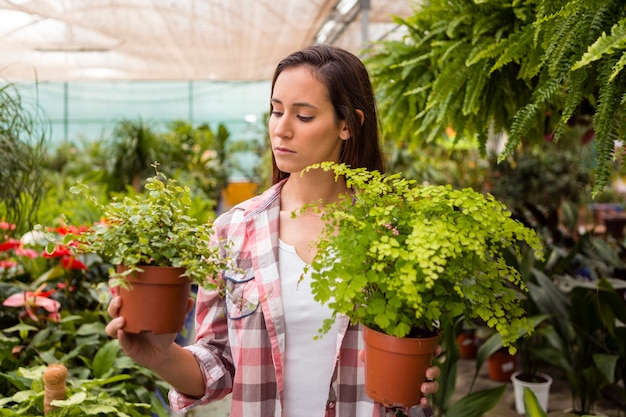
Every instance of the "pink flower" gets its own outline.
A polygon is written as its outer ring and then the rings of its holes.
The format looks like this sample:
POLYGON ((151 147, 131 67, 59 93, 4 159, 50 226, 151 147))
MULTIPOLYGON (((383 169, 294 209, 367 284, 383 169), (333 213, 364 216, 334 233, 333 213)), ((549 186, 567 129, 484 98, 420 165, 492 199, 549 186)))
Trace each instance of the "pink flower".
POLYGON ((37 258, 39 255, 39 253, 33 249, 20 247, 15 249, 15 254, 18 256, 22 256, 30 258, 37 258))
POLYGON ((17 227, 16 226, 15 224, 11 224, 5 221, 0 221, 0 229, 7 230, 13 230, 17 227))
POLYGON ((3 305, 9 307, 24 307, 27 315, 34 321, 39 322, 39 319, 36 314, 36 310, 39 308, 43 308, 50 313, 48 317, 54 321, 60 321, 60 316, 59 311, 61 306, 58 301, 48 298, 48 296, 55 292, 54 290, 42 291, 45 284, 34 292, 26 291, 22 293, 13 294, 3 301, 3 305))
POLYGON ((20 247, 21 244, 20 241, 12 238, 9 238, 8 240, 2 243, 0 243, 0 252, 3 252, 20 247))
POLYGON ((18 265, 16 261, 10 260, 0 260, 0 268, 4 269, 8 269, 14 267, 18 265))

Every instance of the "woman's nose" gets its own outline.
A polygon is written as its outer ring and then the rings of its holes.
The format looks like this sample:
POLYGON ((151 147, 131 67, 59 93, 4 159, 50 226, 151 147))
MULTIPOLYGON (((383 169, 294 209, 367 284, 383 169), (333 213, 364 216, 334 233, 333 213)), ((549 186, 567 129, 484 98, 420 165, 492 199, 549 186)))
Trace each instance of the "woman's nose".
POLYGON ((292 134, 292 130, 291 125, 287 118, 283 115, 275 121, 274 132, 275 136, 282 138, 291 138, 292 134))

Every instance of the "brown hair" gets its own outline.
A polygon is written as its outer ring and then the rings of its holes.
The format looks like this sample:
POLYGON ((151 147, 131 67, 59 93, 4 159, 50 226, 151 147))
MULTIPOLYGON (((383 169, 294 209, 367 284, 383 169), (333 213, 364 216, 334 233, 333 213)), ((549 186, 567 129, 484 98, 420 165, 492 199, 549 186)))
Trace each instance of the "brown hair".
MULTIPOLYGON (((351 53, 343 49, 327 45, 314 45, 291 54, 278 63, 273 77, 271 89, 272 95, 277 78, 285 69, 305 65, 311 68, 314 76, 327 88, 330 100, 338 120, 345 120, 352 137, 344 142, 342 146, 340 163, 345 163, 351 167, 358 168, 364 167, 370 170, 384 171, 384 163, 381 150, 376 103, 368 72, 360 59, 351 53), (356 110, 362 110, 364 116, 363 124, 356 110)), ((279 170, 272 154, 273 173, 272 180, 274 184, 290 175, 279 170)), ((270 104, 270 112, 273 110, 270 104)))

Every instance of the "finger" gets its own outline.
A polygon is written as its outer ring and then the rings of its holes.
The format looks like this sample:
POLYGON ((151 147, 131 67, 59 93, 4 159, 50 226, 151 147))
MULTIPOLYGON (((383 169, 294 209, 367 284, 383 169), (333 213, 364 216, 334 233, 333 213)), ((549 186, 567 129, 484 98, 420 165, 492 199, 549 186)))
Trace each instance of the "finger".
POLYGON ((433 380, 439 378, 440 374, 440 368, 437 366, 431 366, 433 367, 429 367, 426 371, 426 378, 429 380, 433 380))
POLYGON ((192 310, 195 302, 193 298, 189 298, 187 302, 187 310, 186 315, 190 313, 192 310))
POLYGON ((105 326, 105 331, 107 335, 112 338, 118 338, 119 334, 124 325, 124 318, 122 317, 116 317, 108 323, 106 327, 105 326))
POLYGON ((424 408, 429 406, 429 402, 427 397, 423 396, 420 399, 420 405, 423 409, 424 408))
POLYGON ((364 350, 360 350, 358 354, 359 359, 361 362, 365 362, 365 357, 364 350))
POLYGON ((121 297, 117 296, 112 299, 107 308, 107 313, 113 318, 119 317, 119 313, 121 308, 121 304, 122 302, 121 297))
POLYGON ((424 382, 421 386, 421 392, 426 395, 431 394, 432 394, 438 391, 439 387, 439 383, 436 381, 426 381, 428 382, 424 382))

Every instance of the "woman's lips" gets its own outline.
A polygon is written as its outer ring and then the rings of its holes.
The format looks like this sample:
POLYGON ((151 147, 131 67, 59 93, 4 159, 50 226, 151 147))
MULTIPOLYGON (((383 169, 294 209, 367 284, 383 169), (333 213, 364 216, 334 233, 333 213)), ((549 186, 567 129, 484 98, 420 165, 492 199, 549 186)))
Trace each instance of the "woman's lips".
POLYGON ((283 154, 281 155, 289 154, 293 154, 296 152, 284 147, 276 147, 274 150, 275 154, 283 154))

